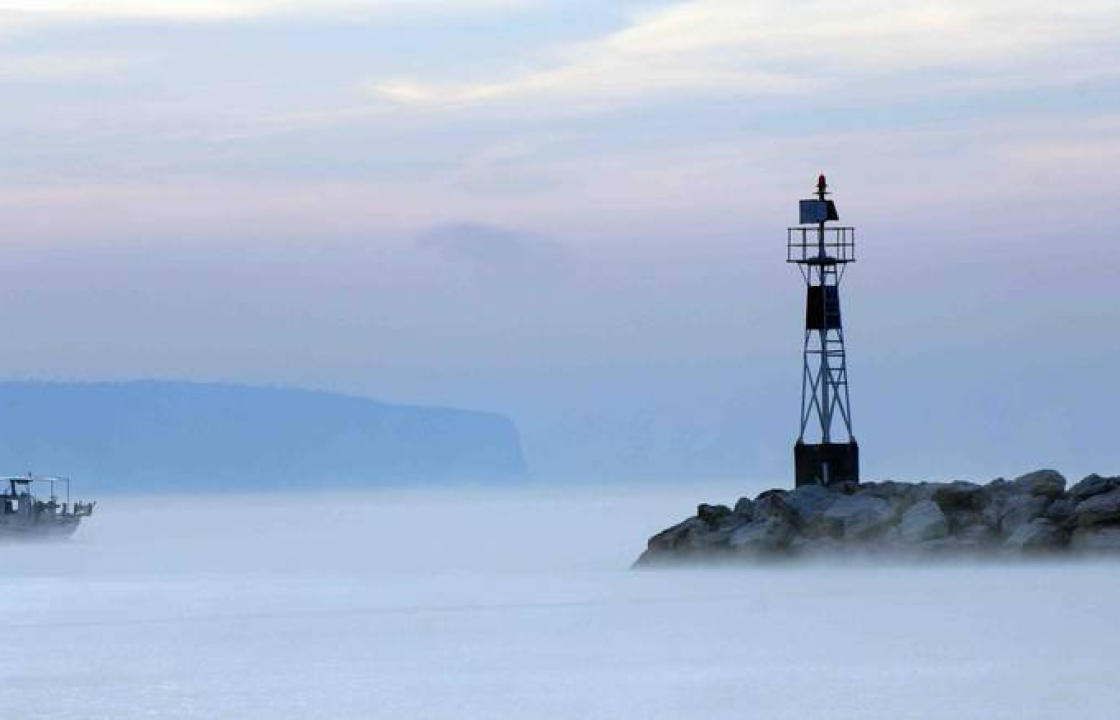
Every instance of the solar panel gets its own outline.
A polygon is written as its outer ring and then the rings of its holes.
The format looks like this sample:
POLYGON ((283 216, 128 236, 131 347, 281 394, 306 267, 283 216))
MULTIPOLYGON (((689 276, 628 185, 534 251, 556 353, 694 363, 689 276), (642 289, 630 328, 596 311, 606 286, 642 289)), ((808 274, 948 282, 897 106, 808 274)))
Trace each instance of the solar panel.
POLYGON ((822 222, 839 220, 838 215, 833 201, 829 200, 800 200, 800 224, 814 224, 822 222))

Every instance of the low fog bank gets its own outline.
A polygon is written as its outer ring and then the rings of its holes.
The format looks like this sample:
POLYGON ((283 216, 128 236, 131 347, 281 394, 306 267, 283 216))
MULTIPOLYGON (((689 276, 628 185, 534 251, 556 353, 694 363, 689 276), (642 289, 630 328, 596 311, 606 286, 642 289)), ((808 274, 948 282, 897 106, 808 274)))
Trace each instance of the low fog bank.
MULTIPOLYGON (((364 577, 370 573, 393 572, 437 573, 444 572, 612 571, 627 568, 634 548, 666 519, 690 509, 695 488, 616 486, 604 488, 455 487, 383 488, 366 491, 126 495, 105 497, 67 545, 39 544, 20 546, 9 572, 43 575, 181 574, 300 573, 364 577)), ((730 485, 712 490, 723 497, 736 492, 730 485)))
POLYGON ((937 566, 816 564, 724 570, 630 572, 628 563, 666 519, 691 514, 697 495, 716 499, 756 493, 760 485, 484 491, 378 491, 369 493, 120 498, 106 502, 70 543, 8 547, 0 597, 6 652, 0 655, 0 707, 28 709, 23 716, 56 718, 213 717, 636 718, 726 717, 935 718, 1112 717, 1120 695, 1112 669, 1120 644, 1111 622, 1120 596, 1117 563, 942 564, 937 566))

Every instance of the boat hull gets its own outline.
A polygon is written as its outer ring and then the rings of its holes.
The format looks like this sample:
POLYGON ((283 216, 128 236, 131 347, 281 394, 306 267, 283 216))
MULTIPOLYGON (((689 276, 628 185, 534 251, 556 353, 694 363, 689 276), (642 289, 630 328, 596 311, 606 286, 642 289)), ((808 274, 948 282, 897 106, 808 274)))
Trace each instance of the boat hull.
POLYGON ((25 540, 44 540, 69 538, 76 530, 80 523, 80 518, 74 517, 46 517, 35 519, 30 519, 18 516, 0 516, 0 541, 25 540))

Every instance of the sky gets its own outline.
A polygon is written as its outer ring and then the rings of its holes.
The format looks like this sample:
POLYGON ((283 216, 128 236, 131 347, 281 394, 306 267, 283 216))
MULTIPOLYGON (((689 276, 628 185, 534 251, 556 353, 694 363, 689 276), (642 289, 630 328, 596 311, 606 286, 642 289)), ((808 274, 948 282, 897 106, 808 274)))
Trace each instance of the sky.
POLYGON ((399 401, 456 405, 507 412, 521 427, 530 464, 541 478, 679 480, 717 476, 786 479, 797 421, 803 289, 784 259, 784 233, 819 172, 828 173, 843 222, 857 228, 858 256, 844 287, 854 422, 867 476, 986 478, 1052 464, 1072 474, 1120 472, 1120 451, 1114 443, 1118 309, 1114 274, 1120 258, 1115 181, 1120 145, 1120 10, 1115 2, 847 2, 431 0, 372 2, 125 0, 0 0, 0 327, 5 328, 0 377, 72 379, 173 378, 314 387, 399 401))

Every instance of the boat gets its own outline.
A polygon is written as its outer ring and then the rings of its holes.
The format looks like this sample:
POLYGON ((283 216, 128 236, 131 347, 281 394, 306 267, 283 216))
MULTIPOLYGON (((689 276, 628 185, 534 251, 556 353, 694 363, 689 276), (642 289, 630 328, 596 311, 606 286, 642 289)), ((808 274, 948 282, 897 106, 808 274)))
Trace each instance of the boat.
POLYGON ((78 527, 82 519, 91 516, 96 502, 70 501, 70 478, 56 476, 28 475, 0 478, 0 539, 38 539, 65 538, 71 536, 78 527), (31 493, 35 484, 49 485, 49 499, 44 500, 31 493), (55 492, 58 485, 65 485, 65 498, 61 503, 55 492))

